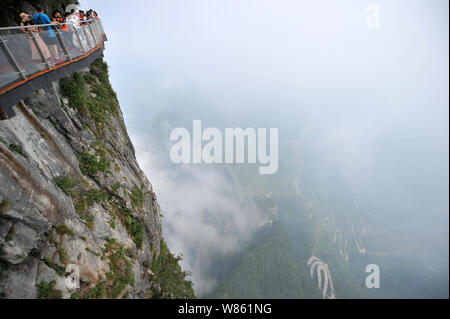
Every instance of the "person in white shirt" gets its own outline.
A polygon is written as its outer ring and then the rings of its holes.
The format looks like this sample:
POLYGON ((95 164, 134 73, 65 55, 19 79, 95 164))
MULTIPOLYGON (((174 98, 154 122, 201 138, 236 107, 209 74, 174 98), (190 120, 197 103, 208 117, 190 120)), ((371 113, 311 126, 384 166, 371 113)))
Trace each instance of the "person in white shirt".
POLYGON ((81 51, 85 51, 82 47, 87 48, 87 43, 84 36, 82 31, 81 28, 80 20, 78 15, 74 9, 72 9, 69 16, 68 15, 66 21, 70 26, 71 24, 71 30, 75 32, 77 32, 78 36, 74 35, 76 38, 72 39, 75 41, 73 41, 78 47, 81 51), (80 42, 81 39, 81 44, 80 42))
POLYGON ((80 21, 78 15, 74 12, 76 11, 72 10, 69 16, 68 16, 66 21, 69 23, 73 23, 71 24, 75 27, 73 28, 79 28, 80 26, 80 21))

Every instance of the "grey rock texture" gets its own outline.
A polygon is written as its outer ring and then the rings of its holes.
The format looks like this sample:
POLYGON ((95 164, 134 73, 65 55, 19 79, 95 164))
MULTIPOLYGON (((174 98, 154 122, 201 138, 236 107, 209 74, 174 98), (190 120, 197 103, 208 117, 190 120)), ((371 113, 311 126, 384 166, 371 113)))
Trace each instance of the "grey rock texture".
MULTIPOLYGON (((41 287, 53 282, 53 289, 61 292, 63 298, 92 293, 100 284, 113 291, 111 278, 115 273, 112 249, 108 252, 108 243, 114 243, 116 248, 125 253, 124 262, 128 263, 135 282, 129 282, 113 296, 106 293, 101 296, 138 298, 145 296, 152 284, 148 275, 151 271, 148 266, 159 253, 162 238, 160 209, 150 183, 141 170, 136 160, 133 146, 127 134, 119 106, 112 112, 104 111, 103 122, 74 106, 70 97, 63 96, 59 83, 55 82, 15 107, 17 116, 9 120, 0 121, 0 298, 31 298, 42 297, 41 287), (81 289, 68 289, 66 268, 69 264, 79 266, 81 289), (86 169, 86 165, 96 165, 102 160, 109 166, 98 171, 86 169)), ((85 84, 86 96, 92 102, 102 97, 94 89, 100 87, 99 70, 92 70, 89 74, 93 84, 85 84)), ((101 108, 112 101, 99 101, 101 108)))

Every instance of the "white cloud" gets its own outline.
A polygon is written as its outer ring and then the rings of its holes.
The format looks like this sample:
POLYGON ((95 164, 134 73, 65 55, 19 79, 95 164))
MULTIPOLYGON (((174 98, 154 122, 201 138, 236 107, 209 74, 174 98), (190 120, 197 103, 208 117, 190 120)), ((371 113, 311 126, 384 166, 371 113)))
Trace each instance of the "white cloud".
POLYGON ((232 253, 239 251, 243 241, 248 238, 263 221, 265 217, 251 202, 241 199, 238 192, 223 174, 219 172, 212 167, 187 165, 181 166, 176 169, 167 169, 164 165, 164 158, 160 158, 144 136, 133 136, 132 139, 135 146, 138 160, 141 166, 153 185, 164 216, 164 235, 171 249, 175 253, 181 252, 184 257, 183 265, 185 269, 192 271, 196 293, 200 295, 209 292, 214 286, 215 282, 213 278, 208 278, 205 273, 209 266, 211 255, 232 253))

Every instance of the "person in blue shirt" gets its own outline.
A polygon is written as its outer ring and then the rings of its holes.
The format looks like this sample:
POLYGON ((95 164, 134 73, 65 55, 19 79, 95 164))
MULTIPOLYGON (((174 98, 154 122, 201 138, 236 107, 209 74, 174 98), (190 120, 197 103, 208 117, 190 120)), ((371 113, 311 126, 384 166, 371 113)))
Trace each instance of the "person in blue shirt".
MULTIPOLYGON (((49 27, 44 27, 44 38, 51 52, 52 57, 48 59, 51 61, 61 62, 64 60, 59 59, 58 40, 55 33, 52 28, 52 26, 47 26, 49 27)), ((43 7, 37 7, 37 13, 33 16, 34 24, 36 25, 53 24, 57 24, 56 22, 52 22, 49 17, 45 13, 43 7)))

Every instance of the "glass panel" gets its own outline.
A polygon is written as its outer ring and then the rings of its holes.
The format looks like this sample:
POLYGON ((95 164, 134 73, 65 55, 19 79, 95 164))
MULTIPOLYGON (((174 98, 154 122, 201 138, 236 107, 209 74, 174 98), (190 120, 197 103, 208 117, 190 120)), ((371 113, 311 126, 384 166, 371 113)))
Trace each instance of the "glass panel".
POLYGON ((97 21, 99 25, 100 30, 103 36, 104 32, 104 31, 102 23, 100 19, 97 20, 97 21))
POLYGON ((97 39, 97 47, 100 43, 102 38, 101 32, 99 28, 98 23, 97 21, 93 21, 92 26, 92 28, 94 32, 97 39))
POLYGON ((86 31, 88 34, 93 49, 96 48, 97 45, 95 35, 90 22, 88 22, 86 26, 86 31))
POLYGON ((103 39, 103 31, 100 20, 97 20, 97 23, 98 29, 102 39, 103 39))
POLYGON ((98 45, 98 36, 95 30, 95 27, 93 22, 91 22, 93 21, 89 22, 89 29, 90 35, 94 36, 92 37, 94 42, 94 47, 97 47, 98 45))
POLYGON ((66 27, 61 29, 61 34, 63 38, 67 48, 72 58, 76 58, 82 55, 83 55, 82 50, 80 50, 81 47, 76 35, 76 31, 72 24, 67 24, 66 27))
POLYGON ((6 87, 7 85, 15 82, 19 80, 19 76, 15 69, 13 68, 4 52, 2 45, 0 45, 0 88, 6 87))
POLYGON ((39 31, 38 34, 41 39, 42 47, 45 55, 50 57, 47 58, 51 65, 57 65, 62 63, 66 61, 66 57, 63 50, 59 40, 54 30, 50 27, 39 27, 39 31))
POLYGON ((72 57, 70 50, 71 46, 70 47, 71 43, 69 37, 68 30, 62 29, 60 26, 56 27, 56 28, 55 32, 57 36, 58 42, 61 46, 60 59, 64 59, 67 63, 68 60, 69 62, 72 57))
POLYGON ((84 26, 80 26, 79 32, 80 36, 82 39, 82 44, 86 54, 88 52, 92 49, 91 48, 87 34, 84 26))
MULTIPOLYGON (((19 30, 10 31, 4 38, 8 40, 8 47, 19 65, 19 66, 23 73, 27 76, 31 75, 46 69, 39 51, 35 43, 32 38, 31 29, 17 29, 19 30)), ((37 33, 35 35, 38 42, 42 49, 45 45, 37 33)))
MULTIPOLYGON (((58 29, 60 33, 61 39, 59 39, 55 26, 44 26, 25 28, 14 28, 6 30, 0 30, 0 36, 5 42, 9 50, 23 73, 27 77, 52 67, 68 61, 65 51, 62 46, 61 41, 63 42, 68 52, 72 58, 77 58, 94 49, 99 45, 103 37, 103 29, 100 20, 93 20, 77 26, 70 23, 58 29)), ((23 79, 9 59, 4 48, 0 44, 0 89, 21 79, 23 79)))
POLYGON ((89 51, 89 47, 88 47, 87 43, 83 30, 81 26, 77 27, 75 27, 73 28, 74 34, 74 41, 75 47, 79 49, 81 51, 81 55, 82 55, 86 52, 89 51))
POLYGON ((95 44, 91 34, 87 25, 84 25, 83 27, 83 31, 87 40, 88 45, 89 47, 89 51, 95 48, 95 44))

